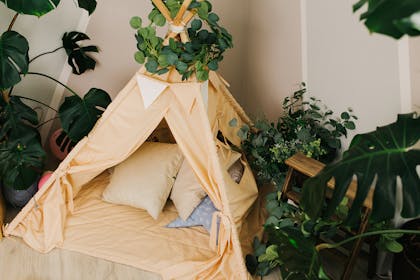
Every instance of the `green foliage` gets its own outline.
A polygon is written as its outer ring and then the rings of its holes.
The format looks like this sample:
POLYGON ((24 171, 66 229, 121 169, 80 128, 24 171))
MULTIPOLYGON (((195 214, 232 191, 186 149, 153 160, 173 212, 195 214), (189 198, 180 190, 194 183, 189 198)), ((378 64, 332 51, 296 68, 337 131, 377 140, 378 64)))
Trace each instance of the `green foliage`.
POLYGON ((353 10, 356 11, 367 5, 367 11, 361 14, 360 18, 371 32, 379 33, 387 35, 397 39, 401 38, 405 34, 412 36, 416 36, 420 35, 420 1, 416 0, 360 0, 353 6, 353 10))
POLYGON ((397 177, 401 178, 403 189, 403 206, 401 215, 406 218, 420 216, 420 188, 420 180, 416 169, 420 162, 420 150, 414 148, 420 139, 420 118, 412 114, 398 116, 397 122, 383 127, 378 127, 376 131, 356 136, 340 161, 329 165, 315 177, 311 178, 305 182, 303 194, 302 205, 307 213, 313 218, 320 217, 323 208, 318 202, 323 199, 328 182, 331 178, 335 178, 335 191, 325 215, 329 216, 343 198, 354 175, 357 176, 358 187, 355 200, 349 214, 349 223, 353 224, 358 221, 360 209, 377 176, 373 201, 373 209, 371 219, 375 221, 380 221, 394 218, 396 198, 396 183, 397 177))
POLYGON ((23 36, 18 33, 14 31, 6 31, 1 35, 0 40, 0 90, 9 88, 15 85, 21 81, 20 74, 28 72, 28 68, 29 60, 28 55, 29 47, 28 42, 23 36))
POLYGON ((45 154, 41 144, 41 140, 38 132, 35 126, 39 123, 36 112, 31 108, 23 103, 19 98, 13 96, 7 103, 2 97, 0 100, 0 128, 0 175, 5 186, 17 189, 25 189, 31 185, 39 175, 42 167, 45 154))
MULTIPOLYGON (((57 8, 61 1, 59 0, 24 0, 26 1, 18 0, 0 0, 0 1, 4 3, 8 8, 13 10, 20 14, 34 15, 39 17, 57 8)), ((95 9, 97 4, 96 0, 78 0, 78 6, 88 11, 89 15, 92 14, 95 9)))
POLYGON ((66 97, 64 103, 60 106, 59 113, 60 118, 63 130, 64 130, 72 141, 76 143, 86 136, 93 127, 104 111, 111 102, 110 96, 104 91, 100 89, 93 88, 82 98, 76 95, 68 97, 66 97))
POLYGON ((83 9, 84 9, 89 12, 87 13, 90 15, 95 11, 97 4, 96 0, 78 0, 78 6, 83 9))
POLYGON ((28 0, 24 1, 18 0, 1 0, 8 8, 17 12, 17 13, 37 16, 39 17, 55 9, 59 4, 61 0, 28 0))
MULTIPOLYGON (((291 98, 286 98, 283 103, 283 109, 284 115, 280 117, 277 123, 271 123, 266 120, 258 120, 253 128, 246 126, 240 128, 238 135, 242 140, 242 147, 247 155, 252 168, 257 174, 257 179, 261 182, 270 182, 280 187, 282 186, 285 173, 287 168, 284 161, 295 153, 300 152, 306 155, 320 160, 326 162, 333 160, 336 154, 337 149, 341 148, 340 138, 347 135, 347 131, 355 128, 354 120, 356 119, 351 110, 342 113, 341 118, 333 116, 333 112, 329 110, 315 98, 310 98, 309 101, 302 101, 303 97, 306 92, 305 87, 304 89, 295 92, 291 98)), ((234 121, 230 125, 236 125, 234 121)))
MULTIPOLYGON (((135 55, 136 61, 141 64, 145 64, 147 71, 154 74, 163 74, 168 72, 170 68, 175 68, 182 76, 183 80, 189 79, 194 73, 199 81, 204 81, 208 79, 209 75, 209 71, 216 71, 223 58, 223 55, 226 50, 233 47, 232 41, 232 37, 227 30, 218 24, 219 18, 212 10, 211 2, 194 0, 188 8, 197 12, 198 18, 194 19, 187 31, 191 41, 184 43, 171 39, 168 46, 163 45, 164 39, 156 35, 156 27, 165 25, 167 21, 155 6, 148 16, 151 23, 149 25, 142 27, 142 20, 138 17, 133 17, 130 22, 131 27, 137 30, 136 38, 138 50, 135 55), (208 29, 203 28, 204 24, 208 26, 208 29)), ((172 17, 175 17, 181 6, 183 1, 179 0, 169 0, 165 2, 170 12, 172 17)))
POLYGON ((68 62, 71 67, 74 74, 80 75, 89 69, 94 70, 96 65, 96 61, 86 53, 93 52, 98 53, 99 51, 97 46, 80 46, 78 42, 91 39, 85 34, 77 31, 73 31, 68 33, 64 33, 62 38, 63 46, 68 56, 68 62))

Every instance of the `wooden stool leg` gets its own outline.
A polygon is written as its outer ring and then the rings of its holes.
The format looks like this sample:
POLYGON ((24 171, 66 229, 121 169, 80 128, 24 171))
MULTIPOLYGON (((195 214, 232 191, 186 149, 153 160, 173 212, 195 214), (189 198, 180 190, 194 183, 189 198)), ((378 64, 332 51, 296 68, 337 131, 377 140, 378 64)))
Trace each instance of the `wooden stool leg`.
MULTIPOLYGON (((357 258, 359 254, 363 243, 363 239, 357 239, 354 244, 349 258, 342 276, 341 278, 342 280, 346 280, 350 279, 353 270, 356 263, 357 258)), ((363 214, 360 227, 359 228, 358 235, 363 233, 366 231, 370 214, 370 210, 366 209, 363 214)))
POLYGON ((287 172, 284 184, 283 183, 281 198, 283 200, 287 200, 287 198, 286 193, 290 190, 291 186, 291 181, 294 169, 290 167, 289 168, 287 172))

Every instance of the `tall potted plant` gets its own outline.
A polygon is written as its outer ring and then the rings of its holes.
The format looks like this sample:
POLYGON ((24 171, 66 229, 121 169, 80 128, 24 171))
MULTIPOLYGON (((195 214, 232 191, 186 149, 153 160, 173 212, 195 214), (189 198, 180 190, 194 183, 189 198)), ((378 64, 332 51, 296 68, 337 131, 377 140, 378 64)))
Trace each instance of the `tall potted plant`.
MULTIPOLYGON (((32 98, 23 97, 15 94, 15 87, 24 76, 33 75, 49 79, 62 85, 73 95, 66 98, 58 110, 63 128, 73 141, 77 142, 88 133, 111 100, 107 93, 98 89, 92 89, 82 98, 71 89, 56 79, 48 75, 30 71, 30 64, 43 56, 64 49, 68 57, 68 62, 72 68, 74 73, 79 75, 90 69, 94 69, 96 64, 95 60, 89 56, 89 52, 97 52, 98 48, 94 46, 82 46, 79 42, 89 39, 87 35, 76 31, 65 33, 62 39, 63 45, 55 50, 42 53, 30 59, 29 54, 29 43, 25 37, 13 30, 14 25, 20 14, 32 15, 40 17, 58 7, 60 0, 46 1, 31 0, 24 3, 14 0, 6 1, 2 0, 5 6, 16 12, 7 30, 0 35, 0 90, 0 173, 6 198, 15 206, 24 206, 37 189, 35 183, 42 171, 45 154, 41 144, 41 139, 38 129, 41 125, 37 113, 23 101, 35 102, 50 107, 32 98)), ((96 0, 78 0, 78 6, 86 10, 91 14, 96 8, 96 0)))

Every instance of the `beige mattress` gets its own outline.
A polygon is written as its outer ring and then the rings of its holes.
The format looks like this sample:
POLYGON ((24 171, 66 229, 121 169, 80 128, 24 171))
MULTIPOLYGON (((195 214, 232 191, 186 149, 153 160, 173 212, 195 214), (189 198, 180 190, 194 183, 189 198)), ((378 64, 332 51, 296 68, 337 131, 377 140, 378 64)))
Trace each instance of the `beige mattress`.
POLYGON ((67 220, 64 243, 62 248, 119 263, 127 264, 137 268, 154 272, 158 272, 165 268, 171 267, 186 261, 205 261, 215 256, 215 252, 209 250, 209 234, 201 227, 178 229, 170 229, 165 227, 169 222, 175 219, 178 215, 172 203, 168 203, 157 221, 153 220, 146 211, 130 207, 103 202, 101 198, 103 191, 109 181, 109 173, 105 172, 85 186, 74 201, 75 212, 67 220))

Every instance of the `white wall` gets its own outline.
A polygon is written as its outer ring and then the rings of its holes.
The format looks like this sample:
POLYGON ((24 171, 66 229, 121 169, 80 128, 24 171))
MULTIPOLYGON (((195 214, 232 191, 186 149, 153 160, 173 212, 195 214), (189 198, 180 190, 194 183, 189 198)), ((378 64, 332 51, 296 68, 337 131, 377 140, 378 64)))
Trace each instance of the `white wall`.
POLYGON ((411 38, 409 43, 410 45, 410 64, 411 82, 412 96, 412 100, 413 110, 420 112, 420 37, 414 37, 416 38, 411 38))
MULTIPOLYGON (((39 18, 33 16, 23 15, 19 15, 13 29, 27 38, 29 42, 30 48, 29 54, 31 58, 43 52, 52 50, 62 45, 61 38, 64 32, 76 29, 83 12, 82 10, 76 7, 73 1, 61 1, 60 6, 55 10, 39 18)), ((49 103, 56 86, 55 83, 40 77, 26 76, 23 80, 14 90, 15 94, 32 97, 44 102, 49 103)), ((41 72, 52 76, 58 78, 62 72, 66 57, 63 49, 61 51, 52 55, 46 56, 39 59, 30 64, 30 71, 35 72, 41 72)), ((4 4, 0 2, 0 32, 5 32, 14 14, 14 12, 6 8, 4 4)))
POLYGON ((302 63, 300 2, 296 0, 263 0, 265 1, 250 0, 250 6, 248 19, 247 36, 247 57, 248 61, 244 83, 246 84, 246 89, 243 93, 245 97, 239 97, 245 102, 242 102, 246 110, 253 115, 259 117, 263 115, 270 119, 277 119, 282 111, 282 104, 284 97, 289 96, 299 88, 299 84, 303 81, 302 63))
POLYGON ((373 130, 379 125, 383 125, 395 121, 401 106, 400 93, 398 45, 397 41, 381 35, 371 35, 359 20, 357 16, 352 13, 353 0, 338 1, 334 0, 326 0, 322 1, 306 1, 307 27, 307 62, 308 88, 311 94, 319 98, 336 112, 340 112, 351 106, 359 118, 357 125, 357 134, 373 130))

